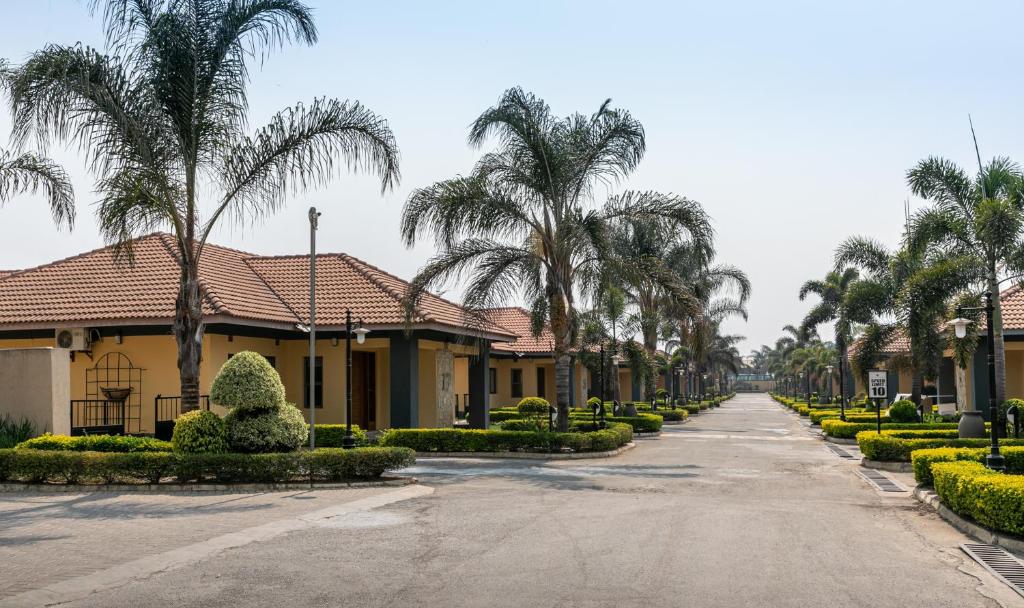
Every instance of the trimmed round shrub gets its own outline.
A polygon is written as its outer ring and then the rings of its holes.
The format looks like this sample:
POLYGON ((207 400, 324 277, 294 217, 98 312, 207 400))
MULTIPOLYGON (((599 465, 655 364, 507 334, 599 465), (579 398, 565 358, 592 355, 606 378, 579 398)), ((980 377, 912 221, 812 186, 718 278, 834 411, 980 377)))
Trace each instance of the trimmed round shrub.
POLYGON ((918 414, 916 406, 910 400, 901 400, 893 403, 890 407, 888 413, 890 420, 897 423, 917 422, 918 418, 918 414))
POLYGON ((248 453, 281 452, 292 452, 308 440, 308 426, 302 414, 294 405, 285 403, 271 410, 254 411, 244 408, 232 409, 224 419, 228 444, 232 451, 248 453))
POLYGON ((228 451, 228 444, 226 438, 224 421, 213 412, 202 410, 195 410, 181 415, 176 419, 171 444, 174 452, 190 454, 201 453, 222 453, 228 451))
POLYGON ((250 351, 244 351, 234 355, 221 367, 212 384, 210 397, 213 402, 226 407, 245 409, 253 411, 273 411, 285 402, 285 390, 278 373, 261 354, 250 351))
POLYGON ((521 400, 517 406, 518 413, 526 417, 534 417, 548 414, 550 406, 548 401, 539 397, 528 397, 521 400))
POLYGON ((600 408, 602 405, 601 399, 597 397, 590 397, 587 401, 588 408, 592 410, 596 408, 600 408))

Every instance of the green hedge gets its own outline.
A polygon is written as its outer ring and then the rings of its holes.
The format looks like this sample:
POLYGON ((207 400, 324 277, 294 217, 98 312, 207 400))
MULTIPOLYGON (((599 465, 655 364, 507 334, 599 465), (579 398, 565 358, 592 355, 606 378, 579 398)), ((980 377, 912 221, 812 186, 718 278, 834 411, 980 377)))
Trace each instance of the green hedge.
POLYGON ((168 452, 172 450, 172 443, 148 437, 144 437, 109 435, 100 435, 78 436, 54 435, 47 433, 41 436, 19 443, 15 449, 25 449, 51 451, 83 451, 128 453, 133 452, 168 452))
MULTIPOLYGON (((929 439, 907 439, 867 432, 861 432, 857 437, 859 448, 866 458, 878 461, 887 461, 910 462, 912 452, 916 450, 946 447, 983 447, 990 444, 990 440, 982 438, 974 439, 945 439, 941 438, 929 439)), ((1003 439, 1000 444, 1009 446, 1024 445, 1024 439, 1003 439)))
MULTIPOLYGON (((854 439, 859 432, 871 430, 876 430, 876 423, 854 422, 844 422, 837 419, 826 419, 821 422, 823 431, 832 438, 854 439)), ((883 422, 882 430, 923 430, 946 429, 957 429, 957 423, 895 423, 883 422)))
POLYGON ((936 493, 943 502, 956 513, 972 518, 980 524, 994 530, 1019 535, 1024 534, 1024 476, 1010 475, 989 470, 978 462, 942 462, 932 465, 936 493))
POLYGON ((420 452, 489 452, 512 451, 543 451, 556 452, 568 447, 577 452, 602 451, 612 450, 630 442, 633 434, 632 427, 627 424, 609 422, 607 429, 584 432, 571 432, 567 433, 470 429, 393 429, 383 432, 378 442, 383 446, 404 447, 420 452))
POLYGON ((686 409, 678 408, 680 409, 660 409, 656 412, 652 412, 653 414, 661 417, 666 422, 679 422, 685 420, 690 416, 686 409))
MULTIPOLYGON (((927 485, 933 485, 931 466, 938 462, 969 461, 984 463, 986 457, 990 452, 990 448, 947 448, 919 449, 912 452, 911 457, 916 481, 920 484, 927 485)), ((1024 473, 1024 446, 1008 446, 1000 449, 1000 453, 1004 456, 1007 473, 1024 473)))
MULTIPOLYGON (((317 424, 315 427, 315 446, 318 448, 338 448, 342 447, 346 428, 345 424, 317 424)), ((368 437, 365 431, 356 425, 352 425, 352 430, 356 447, 363 447, 369 445, 368 437)))
MULTIPOLYGON (((841 409, 830 409, 833 407, 829 405, 829 409, 821 409, 811 410, 809 415, 812 425, 819 425, 823 420, 830 419, 839 419, 841 413, 841 409)), ((856 409, 846 408, 846 416, 866 414, 866 411, 862 409, 856 409)))
POLYGON ((0 481, 75 483, 84 482, 125 483, 157 483, 163 480, 173 479, 180 482, 245 482, 276 483, 296 481, 333 481, 375 478, 387 471, 405 467, 415 463, 415 454, 409 449, 389 447, 346 450, 329 448, 288 453, 242 454, 187 454, 164 452, 109 453, 20 449, 0 450, 0 481))

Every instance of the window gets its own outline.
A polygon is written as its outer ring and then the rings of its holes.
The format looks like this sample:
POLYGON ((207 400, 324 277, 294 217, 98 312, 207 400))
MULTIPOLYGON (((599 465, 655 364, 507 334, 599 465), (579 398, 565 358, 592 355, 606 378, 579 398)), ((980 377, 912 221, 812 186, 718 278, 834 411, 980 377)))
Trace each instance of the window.
POLYGON ((511 396, 514 398, 519 398, 523 397, 523 370, 518 368, 511 370, 511 396))
POLYGON ((497 379, 498 377, 496 368, 491 367, 489 370, 489 394, 497 394, 497 379))
MULTIPOLYGON (((315 408, 323 408, 323 364, 322 357, 317 356, 315 360, 315 382, 314 386, 315 408)), ((303 374, 304 379, 303 386, 303 402, 305 408, 309 408, 309 356, 303 358, 303 374)))
POLYGON ((546 379, 545 368, 538 366, 536 369, 537 391, 537 396, 546 399, 546 379))

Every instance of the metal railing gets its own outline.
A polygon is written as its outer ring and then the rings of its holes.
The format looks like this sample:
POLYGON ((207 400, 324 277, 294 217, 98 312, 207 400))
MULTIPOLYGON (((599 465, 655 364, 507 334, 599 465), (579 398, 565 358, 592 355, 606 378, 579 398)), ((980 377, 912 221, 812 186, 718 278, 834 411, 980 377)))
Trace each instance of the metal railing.
MULTIPOLYGON (((154 400, 154 436, 159 439, 169 440, 173 434, 174 424, 175 419, 181 414, 181 396, 165 396, 157 394, 154 400)), ((199 400, 200 409, 205 410, 210 410, 210 401, 208 395, 200 395, 199 400)))
POLYGON ((98 434, 125 434, 125 418, 126 404, 124 400, 90 399, 70 401, 71 435, 98 434))

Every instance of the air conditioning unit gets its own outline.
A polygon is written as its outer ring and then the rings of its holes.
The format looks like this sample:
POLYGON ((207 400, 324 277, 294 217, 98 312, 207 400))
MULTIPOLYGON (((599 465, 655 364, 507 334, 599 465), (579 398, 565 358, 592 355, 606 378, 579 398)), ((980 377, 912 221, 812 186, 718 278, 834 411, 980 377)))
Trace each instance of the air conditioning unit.
POLYGON ((55 337, 57 347, 64 348, 74 351, 87 351, 90 349, 89 330, 85 328, 68 328, 66 329, 57 329, 55 337))

